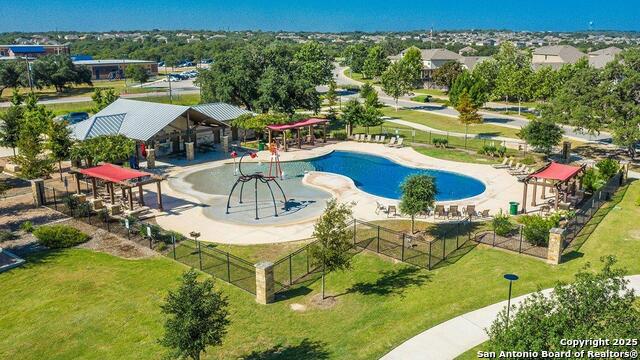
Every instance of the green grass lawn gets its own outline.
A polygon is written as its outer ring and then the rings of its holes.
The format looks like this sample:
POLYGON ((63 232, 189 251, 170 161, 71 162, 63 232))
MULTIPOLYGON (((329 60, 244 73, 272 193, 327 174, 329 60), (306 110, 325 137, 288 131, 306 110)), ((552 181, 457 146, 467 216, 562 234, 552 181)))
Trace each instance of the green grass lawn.
MULTIPOLYGON (((87 112, 92 113, 95 105, 92 101, 85 101, 83 102, 47 104, 45 105, 49 110, 53 111, 56 116, 66 114, 70 112, 87 112)), ((191 105, 198 104, 200 100, 199 94, 185 94, 181 95, 173 95, 173 104, 182 105, 191 105)), ((147 101, 165 103, 170 103, 168 94, 167 96, 151 96, 136 98, 132 99, 134 100, 147 101)))
MULTIPOLYGON (((331 273, 327 278, 328 293, 336 295, 337 304, 330 309, 316 308, 309 295, 318 294, 319 282, 297 290, 293 297, 267 306, 257 305, 251 295, 218 280, 218 285, 229 298, 232 324, 222 347, 208 351, 206 358, 244 358, 261 359, 284 358, 333 358, 376 359, 411 336, 453 317, 505 299, 507 287, 501 275, 511 271, 521 277, 514 289, 514 296, 552 286, 556 280, 571 280, 574 273, 588 262, 596 263, 602 255, 615 254, 629 273, 639 273, 640 226, 629 220, 640 217, 640 208, 634 203, 640 195, 640 181, 631 185, 620 203, 614 206, 573 259, 556 267, 525 256, 478 246, 456 262, 433 271, 420 270, 367 253, 356 255, 351 271, 331 273), (293 302, 308 306, 305 312, 294 311, 289 307, 293 302)), ((74 249, 29 258, 25 266, 0 275, 3 290, 0 294, 0 328, 4 329, 0 342, 0 358, 47 359, 85 358, 90 359, 158 359, 164 352, 155 341, 162 334, 162 318, 158 307, 167 290, 175 287, 184 266, 166 258, 126 260, 95 252, 74 249)))
POLYGON ((438 89, 414 89, 413 92, 418 94, 422 94, 436 96, 441 96, 446 97, 447 95, 445 91, 438 89))
POLYGON ((373 79, 368 79, 363 77, 365 76, 361 73, 356 72, 352 72, 349 68, 346 68, 343 73, 345 76, 359 82, 365 83, 376 84, 380 84, 378 83, 380 82, 373 79))
MULTIPOLYGON (((384 115, 424 125, 438 130, 465 133, 465 125, 461 124, 456 118, 441 115, 420 111, 403 109, 397 111, 391 107, 383 107, 382 111, 384 115)), ((468 134, 479 134, 514 138, 518 138, 517 134, 519 130, 511 128, 488 124, 478 124, 476 125, 469 125, 468 130, 468 134)))
MULTIPOLYGON (((116 80, 112 81, 104 80, 94 80, 91 85, 84 84, 76 85, 71 85, 64 93, 57 93, 54 87, 45 87, 41 89, 34 89, 34 92, 42 99, 63 98, 67 97, 91 95, 96 88, 113 88, 119 93, 123 94, 130 93, 143 93, 166 90, 165 88, 160 88, 151 86, 145 87, 132 87, 139 84, 129 80, 125 84, 125 80, 116 80)), ((13 89, 8 89, 4 91, 0 100, 7 101, 11 98, 13 89)), ((31 90, 27 87, 21 87, 17 91, 22 94, 28 94, 31 90)))
POLYGON ((448 148, 424 147, 414 146, 414 149, 418 152, 425 155, 436 158, 453 161, 469 163, 494 164, 500 162, 500 159, 485 156, 460 149, 448 148))

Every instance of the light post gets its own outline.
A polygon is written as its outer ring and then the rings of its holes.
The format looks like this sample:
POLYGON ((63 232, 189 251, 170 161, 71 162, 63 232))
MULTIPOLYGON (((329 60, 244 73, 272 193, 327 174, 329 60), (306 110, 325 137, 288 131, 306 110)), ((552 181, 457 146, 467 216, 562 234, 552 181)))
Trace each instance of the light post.
POLYGON ((507 280, 509 281, 508 302, 507 307, 507 311, 506 326, 508 329, 509 320, 510 308, 510 304, 512 292, 512 285, 513 281, 515 281, 519 279, 518 275, 512 274, 506 274, 502 277, 507 280))

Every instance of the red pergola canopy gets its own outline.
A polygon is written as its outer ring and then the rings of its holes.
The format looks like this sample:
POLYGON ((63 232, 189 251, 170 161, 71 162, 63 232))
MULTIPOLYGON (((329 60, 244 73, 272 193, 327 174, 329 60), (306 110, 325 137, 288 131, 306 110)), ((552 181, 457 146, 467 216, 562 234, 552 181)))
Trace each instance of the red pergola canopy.
POLYGON ((286 130, 293 129, 321 124, 329 122, 329 120, 327 119, 314 118, 310 118, 304 120, 289 124, 277 125, 270 125, 266 127, 269 129, 275 131, 282 131, 286 130))
POLYGON ((79 172, 87 176, 101 179, 107 181, 118 183, 126 180, 135 179, 151 176, 153 174, 132 169, 125 168, 108 163, 85 169, 80 169, 79 172))
POLYGON ((553 162, 546 167, 542 169, 535 173, 529 175, 528 178, 548 179, 553 180, 561 181, 565 181, 571 178, 581 171, 583 167, 567 165, 553 162))

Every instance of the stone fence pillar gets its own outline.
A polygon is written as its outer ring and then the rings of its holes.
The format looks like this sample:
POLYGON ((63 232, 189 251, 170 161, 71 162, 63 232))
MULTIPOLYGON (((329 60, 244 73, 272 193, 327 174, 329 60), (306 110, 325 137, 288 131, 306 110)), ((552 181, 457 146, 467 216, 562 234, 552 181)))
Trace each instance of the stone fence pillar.
POLYGON ((42 206, 46 204, 46 201, 44 185, 44 180, 42 179, 33 179, 35 180, 30 180, 31 184, 31 188, 35 207, 39 207, 42 206))
POLYGON ((156 155, 156 150, 152 148, 151 149, 147 149, 147 155, 146 159, 147 163, 147 167, 148 169, 152 169, 155 167, 156 155))
POLYGON ((192 142, 187 142, 185 143, 186 151, 186 156, 188 161, 194 160, 195 158, 195 152, 194 143, 192 142))
POLYGON ((224 152, 229 152, 230 146, 230 139, 228 135, 224 135, 222 138, 222 147, 224 152))
POLYGON ((564 243, 565 229, 559 228, 552 228, 549 232, 549 238, 547 260, 548 263, 556 265, 560 263, 561 259, 563 244, 564 243))
POLYGON ((256 301, 260 304, 268 304, 273 302, 275 297, 275 285, 273 269, 273 263, 265 261, 255 264, 256 284, 256 301))

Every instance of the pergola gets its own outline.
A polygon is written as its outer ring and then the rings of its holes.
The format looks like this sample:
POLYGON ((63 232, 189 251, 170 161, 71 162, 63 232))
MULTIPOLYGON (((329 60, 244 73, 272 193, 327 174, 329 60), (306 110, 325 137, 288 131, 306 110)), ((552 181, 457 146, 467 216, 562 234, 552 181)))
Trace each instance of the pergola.
POLYGON ((269 145, 272 141, 272 132, 283 132, 283 143, 284 151, 287 151, 286 130, 292 130, 297 129, 298 147, 302 149, 302 144, 301 129, 308 127, 309 134, 310 134, 312 145, 314 140, 313 133, 313 127, 317 125, 323 125, 323 143, 326 143, 327 135, 327 124, 329 121, 329 119, 314 118, 310 118, 304 120, 289 124, 279 125, 271 125, 267 126, 268 133, 268 137, 269 145))
POLYGON ((545 199, 545 191, 547 187, 552 188, 555 192, 554 208, 558 210, 560 199, 560 192, 563 192, 563 201, 566 201, 569 184, 574 181, 579 189, 581 185, 578 176, 584 169, 584 165, 578 166, 567 165, 554 162, 551 162, 528 176, 524 179, 523 202, 523 212, 526 213, 527 191, 528 185, 533 185, 533 191, 531 205, 536 206, 537 187, 540 186, 542 187, 541 199, 545 199))
POLYGON ((109 195, 110 204, 115 204, 115 193, 114 184, 119 185, 122 190, 123 198, 127 198, 129 210, 133 211, 133 199, 132 188, 137 187, 139 191, 139 205, 144 206, 143 190, 142 187, 148 184, 157 183, 157 202, 159 210, 163 210, 162 196, 161 187, 162 177, 150 173, 123 167, 107 163, 84 169, 78 169, 75 176, 78 193, 80 188, 79 184, 80 180, 77 174, 82 174, 86 177, 91 179, 93 195, 94 198, 98 198, 97 178, 104 182, 109 195))

